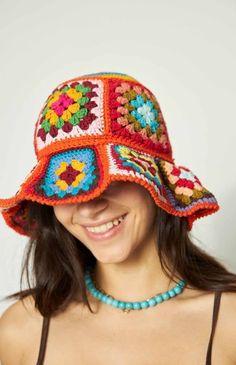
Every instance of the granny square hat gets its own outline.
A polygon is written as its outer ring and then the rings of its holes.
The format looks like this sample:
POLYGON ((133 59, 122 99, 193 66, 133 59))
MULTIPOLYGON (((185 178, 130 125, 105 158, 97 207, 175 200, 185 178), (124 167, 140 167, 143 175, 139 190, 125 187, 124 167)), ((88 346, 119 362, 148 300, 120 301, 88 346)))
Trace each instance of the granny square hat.
POLYGON ((35 125, 34 140, 34 146, 37 162, 25 179, 14 196, 6 199, 0 199, 0 210, 6 223, 19 234, 30 236, 32 227, 27 224, 27 214, 29 207, 29 202, 33 201, 47 205, 67 204, 85 202, 100 196, 110 183, 117 180, 134 182, 142 185, 149 191, 156 204, 165 211, 173 215, 187 218, 189 231, 196 219, 216 212, 220 208, 213 194, 204 187, 197 176, 186 167, 176 165, 173 157, 166 124, 157 99, 149 89, 134 78, 126 74, 103 72, 85 75, 68 80, 58 85, 47 98, 41 110, 35 125))

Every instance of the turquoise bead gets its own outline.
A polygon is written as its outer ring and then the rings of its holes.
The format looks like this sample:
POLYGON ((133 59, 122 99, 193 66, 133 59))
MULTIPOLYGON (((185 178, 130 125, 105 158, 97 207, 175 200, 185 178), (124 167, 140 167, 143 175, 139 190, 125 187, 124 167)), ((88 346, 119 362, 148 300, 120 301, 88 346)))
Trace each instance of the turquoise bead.
POLYGON ((170 289, 168 293, 169 293, 170 297, 172 297, 176 296, 176 294, 174 290, 172 289, 170 289))
POLYGON ((180 294, 182 291, 182 289, 178 286, 177 286, 172 290, 174 290, 176 294, 180 294))
POLYGON ((155 300, 158 305, 160 303, 163 302, 163 299, 161 295, 158 295, 154 297, 155 300))
POLYGON ((118 305, 119 301, 115 299, 112 300, 112 304, 114 307, 118 307, 118 305))
POLYGON ((120 302, 118 306, 120 309, 125 309, 125 302, 121 301, 120 302))
POLYGON ((107 300, 106 301, 107 304, 112 304, 113 299, 112 298, 108 296, 107 300))
POLYGON ((103 294, 100 292, 98 292, 97 297, 99 300, 102 300, 103 294))
POLYGON ((133 307, 132 303, 130 302, 125 302, 125 308, 128 309, 132 309, 133 307))
POLYGON ((149 307, 149 305, 147 301, 143 301, 142 303, 141 301, 141 308, 145 308, 149 307))
POLYGON ((133 308, 136 309, 140 309, 141 307, 140 303, 138 302, 134 302, 133 304, 133 308))
POLYGON ((149 306, 151 307, 156 305, 156 301, 155 298, 152 298, 148 300, 149 306))
POLYGON ((170 296, 168 292, 166 292, 162 294, 161 293, 163 300, 167 300, 171 297, 170 296))
POLYGON ((131 310, 131 309, 135 310, 142 309, 154 306, 175 296, 182 292, 186 284, 185 280, 180 280, 176 286, 168 291, 157 295, 149 299, 143 301, 137 302, 127 302, 114 299, 107 294, 105 294, 98 289, 96 287, 93 282, 92 278, 90 274, 92 268, 90 265, 85 271, 84 278, 86 286, 89 291, 94 297, 103 302, 117 308, 124 310, 131 310))
POLYGON ((101 299, 102 301, 102 302, 106 303, 108 298, 108 296, 107 295, 103 295, 101 299))

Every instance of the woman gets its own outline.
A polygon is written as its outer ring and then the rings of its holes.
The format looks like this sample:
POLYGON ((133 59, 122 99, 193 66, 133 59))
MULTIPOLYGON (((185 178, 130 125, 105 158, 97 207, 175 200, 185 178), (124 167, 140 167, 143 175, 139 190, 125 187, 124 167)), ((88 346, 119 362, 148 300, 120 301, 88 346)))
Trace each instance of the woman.
POLYGON ((27 177, 14 197, 0 200, 3 216, 7 224, 17 232, 29 237, 21 278, 26 271, 29 288, 13 294, 6 298, 20 299, 4 312, 0 322, 0 359, 4 365, 81 364, 98 365, 106 363, 135 365, 178 364, 217 364, 232 365, 236 363, 236 275, 228 271, 221 263, 191 242, 190 231, 195 220, 218 211, 219 206, 214 196, 189 169, 175 164, 166 126, 159 104, 151 91, 131 76, 117 73, 97 73, 78 77, 61 83, 47 99, 41 110, 35 127, 34 144, 38 162, 27 177), (32 272, 30 267, 32 256, 32 272))

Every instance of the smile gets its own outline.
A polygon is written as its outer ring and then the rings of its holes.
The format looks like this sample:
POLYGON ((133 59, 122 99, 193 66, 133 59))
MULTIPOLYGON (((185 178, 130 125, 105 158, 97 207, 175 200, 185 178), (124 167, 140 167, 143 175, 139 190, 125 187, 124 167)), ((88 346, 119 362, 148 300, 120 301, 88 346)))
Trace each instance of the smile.
POLYGON ((99 226, 93 227, 82 227, 84 228, 86 233, 90 238, 95 239, 103 239, 112 237, 116 234, 121 231, 122 227, 124 226, 124 222, 127 215, 128 214, 126 214, 122 216, 104 224, 99 226))

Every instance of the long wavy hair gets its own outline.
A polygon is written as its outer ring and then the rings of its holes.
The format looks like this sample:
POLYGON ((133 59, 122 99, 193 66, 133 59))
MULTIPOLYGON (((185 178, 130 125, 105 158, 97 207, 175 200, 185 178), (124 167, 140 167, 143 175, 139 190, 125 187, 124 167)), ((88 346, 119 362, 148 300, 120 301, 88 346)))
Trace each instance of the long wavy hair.
MULTIPOLYGON (((20 291, 7 296, 2 300, 17 299, 22 299, 29 295, 33 296, 36 309, 44 316, 51 316, 56 313, 64 311, 71 302, 83 302, 93 314, 86 292, 86 287, 84 281, 84 272, 86 265, 95 265, 96 259, 83 243, 75 237, 57 220, 52 206, 45 205, 28 201, 29 207, 28 221, 29 229, 37 220, 37 229, 33 229, 25 248, 20 279, 20 291), (28 288, 22 290, 23 279, 26 274, 28 288)), ((157 237, 156 246, 162 269, 170 279, 177 283, 174 277, 187 281, 187 287, 202 290, 208 292, 222 291, 229 292, 236 292, 236 274, 229 271, 215 258, 200 248, 196 246, 190 237, 186 218, 174 216, 157 207, 157 237)))

